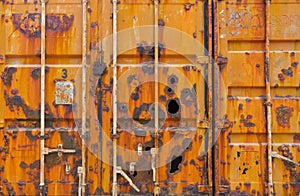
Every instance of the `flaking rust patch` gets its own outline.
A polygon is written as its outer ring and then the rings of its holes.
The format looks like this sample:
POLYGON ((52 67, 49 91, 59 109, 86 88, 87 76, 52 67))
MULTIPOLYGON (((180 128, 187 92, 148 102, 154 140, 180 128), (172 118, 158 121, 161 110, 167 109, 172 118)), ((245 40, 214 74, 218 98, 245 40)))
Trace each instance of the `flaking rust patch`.
POLYGON ((292 115, 292 113, 294 110, 294 109, 287 106, 284 106, 282 105, 276 108, 276 118, 278 125, 285 128, 286 127, 290 128, 290 119, 292 115))

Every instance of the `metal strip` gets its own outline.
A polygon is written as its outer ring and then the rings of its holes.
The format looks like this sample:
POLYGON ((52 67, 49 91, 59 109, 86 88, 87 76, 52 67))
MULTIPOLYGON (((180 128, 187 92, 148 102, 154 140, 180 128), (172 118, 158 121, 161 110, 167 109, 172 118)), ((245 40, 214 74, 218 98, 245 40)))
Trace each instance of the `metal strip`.
POLYGON ((41 6, 41 97, 40 124, 40 137, 40 186, 40 195, 45 195, 45 172, 44 174, 45 168, 45 161, 44 163, 45 157, 44 153, 45 145, 45 95, 45 48, 46 28, 45 30, 46 20, 46 1, 44 0, 40 0, 41 6))
POLYGON ((86 61, 87 51, 86 47, 87 37, 87 26, 86 28, 87 22, 87 15, 86 17, 87 9, 87 0, 83 0, 82 5, 82 27, 83 31, 82 38, 82 165, 80 171, 80 183, 78 189, 78 195, 85 195, 85 191, 86 165, 86 146, 84 138, 86 137, 86 103, 87 105, 86 96, 86 76, 87 68, 86 61))
MULTIPOLYGON (((39 64, 9 64, 5 66, 8 67, 23 68, 39 68, 42 66, 39 64)), ((75 68, 82 67, 82 64, 45 64, 45 67, 58 67, 56 68, 64 67, 68 67, 73 68, 73 67, 75 68)))
POLYGON ((266 0, 266 16, 265 21, 266 25, 265 30, 266 34, 265 35, 265 51, 266 49, 265 56, 265 72, 266 92, 266 98, 267 120, 267 126, 268 156, 268 195, 270 196, 274 194, 273 186, 272 165, 272 126, 271 122, 272 118, 272 103, 270 81, 270 72, 269 74, 270 68, 270 0, 266 0))
MULTIPOLYGON (((197 65, 191 64, 168 64, 158 63, 157 67, 158 65, 158 68, 162 67, 160 68, 169 67, 167 68, 172 67, 189 67, 187 66, 192 67, 197 67, 197 65)), ((145 66, 145 64, 117 64, 117 67, 123 68, 128 67, 138 67, 143 68, 141 67, 145 66)))
MULTIPOLYGON (((245 101, 250 100, 265 100, 267 99, 266 96, 253 97, 249 97, 235 96, 228 96, 227 99, 230 100, 247 100, 245 101)), ((274 100, 300 100, 300 97, 298 96, 289 96, 285 97, 281 96, 271 96, 271 99, 274 100)))
MULTIPOLYGON (((117 0, 113 0, 113 65, 112 63, 113 69, 113 135, 115 136, 117 133, 117 0)), ((118 170, 117 165, 117 138, 113 136, 113 175, 112 194, 113 196, 117 196, 118 192, 117 175, 118 170)))

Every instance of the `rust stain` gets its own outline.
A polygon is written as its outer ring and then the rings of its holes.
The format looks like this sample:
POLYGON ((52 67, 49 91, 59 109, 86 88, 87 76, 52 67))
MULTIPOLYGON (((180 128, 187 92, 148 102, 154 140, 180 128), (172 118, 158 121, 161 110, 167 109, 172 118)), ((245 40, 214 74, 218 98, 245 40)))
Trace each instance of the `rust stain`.
MULTIPOLYGON (((28 37, 40 37, 41 33, 41 17, 40 13, 33 13, 19 14, 13 13, 12 16, 14 27, 28 37)), ((47 14, 46 17, 46 29, 49 30, 56 32, 68 31, 72 25, 74 20, 74 15, 60 14, 47 14)))
POLYGON ((290 119, 294 110, 293 108, 287 106, 281 105, 281 106, 276 108, 276 119, 279 126, 286 128, 286 127, 290 127, 290 119))
POLYGON ((10 87, 12 83, 13 75, 13 74, 17 72, 17 68, 5 68, 1 75, 2 83, 3 81, 4 85, 10 87))
POLYGON ((220 54, 217 58, 217 60, 216 60, 219 67, 220 71, 223 71, 225 68, 228 62, 228 58, 221 55, 220 54))

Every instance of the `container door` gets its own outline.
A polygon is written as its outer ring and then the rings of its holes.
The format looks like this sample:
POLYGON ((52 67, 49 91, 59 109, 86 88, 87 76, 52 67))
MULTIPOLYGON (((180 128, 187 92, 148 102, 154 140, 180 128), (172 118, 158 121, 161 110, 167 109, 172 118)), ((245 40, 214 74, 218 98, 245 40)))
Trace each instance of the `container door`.
POLYGON ((1 1, 1 45, 0 49, 1 65, 1 113, 0 150, 1 158, 0 163, 1 167, 0 178, 0 194, 9 195, 39 195, 73 195, 78 193, 78 180, 77 167, 81 165, 81 139, 75 125, 75 119, 73 113, 75 109, 75 86, 80 85, 82 81, 75 81, 76 73, 81 72, 82 54, 82 1, 59 1, 51 0, 46 2, 34 1, 1 1))
POLYGON ((91 64, 91 82, 97 86, 98 105, 96 114, 99 121, 99 131, 92 137, 99 138, 101 142, 97 146, 95 141, 87 144, 100 159, 100 176, 99 187, 90 191, 105 194, 185 194, 189 195, 204 194, 209 194, 211 190, 211 174, 208 168, 210 153, 208 153, 210 132, 210 108, 209 79, 210 70, 208 54, 207 17, 207 3, 203 1, 134 1, 121 0, 113 3, 102 3, 101 20, 102 27, 100 35, 98 62, 91 64), (114 171, 117 177, 115 182, 114 171), (116 121, 117 126, 113 126, 116 121))
POLYGON ((216 192, 220 194, 243 194, 262 195, 266 194, 287 195, 299 195, 299 182, 298 178, 299 170, 299 127, 298 123, 299 97, 298 87, 299 83, 298 71, 299 51, 299 44, 297 40, 299 36, 299 17, 297 11, 299 5, 292 1, 231 1, 229 2, 218 2, 215 14, 218 21, 215 31, 217 54, 217 63, 220 73, 217 77, 219 82, 218 101, 220 105, 219 114, 220 133, 216 149, 215 169, 216 173, 216 192))

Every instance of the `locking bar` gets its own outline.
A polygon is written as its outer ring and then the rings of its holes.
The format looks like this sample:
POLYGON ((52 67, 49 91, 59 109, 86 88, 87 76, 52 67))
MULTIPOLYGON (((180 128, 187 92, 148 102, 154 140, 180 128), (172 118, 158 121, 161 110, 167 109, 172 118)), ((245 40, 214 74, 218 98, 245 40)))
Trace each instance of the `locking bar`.
MULTIPOLYGON (((112 64, 113 70, 113 90, 112 94, 113 108, 113 127, 112 134, 113 136, 117 135, 117 6, 118 0, 114 0, 112 1, 113 5, 113 30, 112 34, 113 42, 113 60, 112 64)), ((113 137, 113 166, 113 174, 112 191, 112 195, 114 196, 118 196, 118 192, 117 173, 119 173, 125 177, 129 178, 126 174, 122 173, 121 172, 121 168, 117 167, 117 137, 113 137)), ((129 181, 130 184, 130 180, 132 185, 132 182, 130 179, 126 179, 129 181)))
POLYGON ((44 148, 43 154, 46 155, 52 153, 56 153, 57 151, 58 155, 58 156, 62 156, 63 153, 74 153, 77 151, 74 149, 64 149, 62 144, 58 144, 58 147, 55 149, 48 148, 44 148))
POLYGON ((87 109, 86 92, 87 85, 86 83, 87 63, 87 49, 86 45, 87 41, 87 0, 82 0, 82 29, 83 27, 82 34, 82 90, 82 117, 81 115, 82 121, 82 145, 81 149, 82 153, 82 158, 80 170, 80 177, 78 189, 78 196, 85 195, 86 176, 86 144, 84 139, 86 136, 86 128, 87 130, 86 123, 86 113, 87 109))
POLYGON ((265 71, 265 79, 266 99, 266 112, 267 120, 266 118, 267 124, 267 140, 268 166, 268 195, 270 196, 274 195, 273 179, 272 170, 272 106, 272 102, 270 80, 270 28, 270 14, 271 16, 270 9, 270 5, 271 1, 270 0, 266 0, 265 11, 266 14, 265 19, 265 71))
POLYGON ((158 158, 156 148, 160 147, 159 146, 158 140, 159 132, 159 113, 158 109, 159 95, 159 86, 158 82, 159 82, 158 72, 159 68, 158 43, 158 37, 159 29, 158 22, 159 18, 158 13, 158 8, 159 0, 154 0, 154 23, 155 21, 154 30, 154 43, 155 47, 154 62, 154 67, 155 93, 155 117, 154 121, 155 131, 153 135, 154 137, 154 148, 151 149, 152 161, 151 165, 153 172, 153 181, 155 185, 153 191, 154 195, 159 195, 159 190, 158 170, 156 170, 156 166, 157 166, 159 161, 158 158))
POLYGON ((273 158, 277 158, 281 159, 285 161, 287 161, 294 164, 294 165, 299 166, 300 166, 300 163, 297 162, 281 155, 279 154, 277 153, 279 152, 272 152, 271 155, 273 158))
POLYGON ((132 181, 129 177, 121 168, 122 167, 117 166, 116 168, 116 172, 121 175, 129 182, 130 186, 132 186, 137 192, 141 192, 140 191, 138 188, 132 181))

